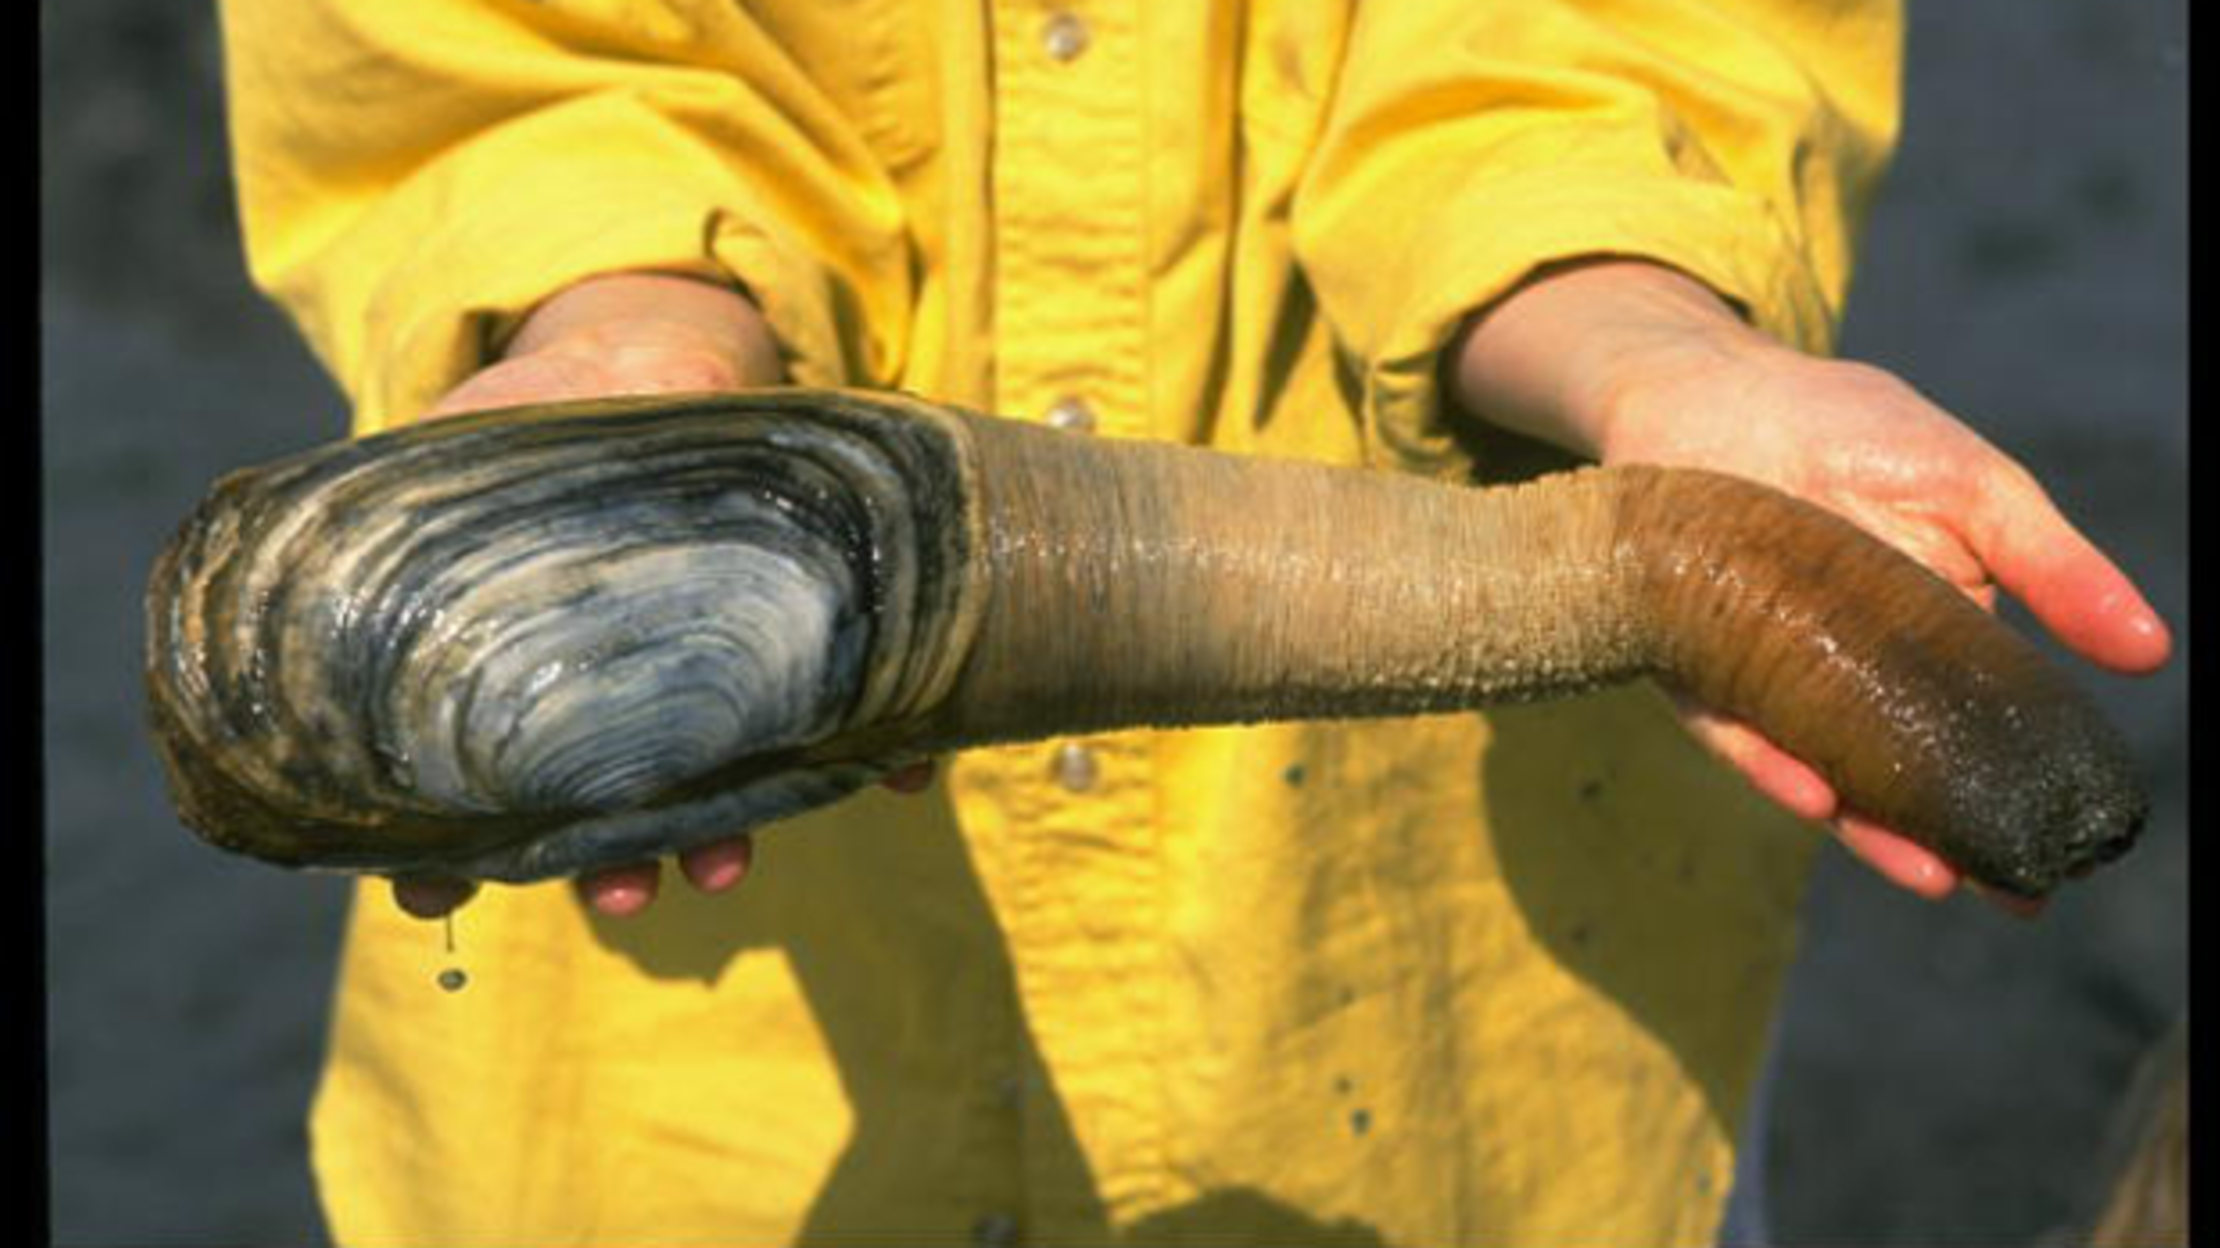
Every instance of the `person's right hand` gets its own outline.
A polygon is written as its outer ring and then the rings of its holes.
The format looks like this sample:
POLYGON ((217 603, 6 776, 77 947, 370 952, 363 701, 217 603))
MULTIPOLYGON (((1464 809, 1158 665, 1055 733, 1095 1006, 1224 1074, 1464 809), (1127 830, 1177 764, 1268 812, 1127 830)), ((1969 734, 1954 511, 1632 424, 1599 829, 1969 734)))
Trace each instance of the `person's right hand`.
MULTIPOLYGON (((586 279, 547 299, 527 318, 498 360, 465 379, 418 418, 434 419, 498 407, 618 395, 727 390, 779 383, 784 376, 775 342, 756 305, 737 290, 685 277, 646 273, 626 273, 586 279)), ((611 918, 637 914, 658 895, 660 864, 650 861, 600 869, 578 877, 576 886, 586 906, 611 918)), ((714 893, 734 887, 748 874, 753 854, 752 840, 743 834, 707 843, 678 855, 680 872, 697 889, 714 893)), ((398 875, 393 881, 395 901, 410 915, 436 920, 469 901, 477 885, 448 875, 398 875)), ((895 791, 916 792, 931 782, 931 766, 925 763, 888 776, 883 783, 895 791)))

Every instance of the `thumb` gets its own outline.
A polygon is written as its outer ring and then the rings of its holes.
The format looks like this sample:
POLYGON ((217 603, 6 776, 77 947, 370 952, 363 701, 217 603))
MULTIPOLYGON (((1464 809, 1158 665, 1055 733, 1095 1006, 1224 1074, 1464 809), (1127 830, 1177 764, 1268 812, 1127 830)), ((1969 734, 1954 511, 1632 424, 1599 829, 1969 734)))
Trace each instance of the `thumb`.
POLYGON ((2173 648, 2169 629, 2125 574, 2064 517, 2033 477, 2015 464, 1993 471, 1973 502, 1963 536, 2000 587, 2023 604, 2048 631, 2073 652, 2106 669, 2125 674, 2145 674, 2165 664, 2173 648))

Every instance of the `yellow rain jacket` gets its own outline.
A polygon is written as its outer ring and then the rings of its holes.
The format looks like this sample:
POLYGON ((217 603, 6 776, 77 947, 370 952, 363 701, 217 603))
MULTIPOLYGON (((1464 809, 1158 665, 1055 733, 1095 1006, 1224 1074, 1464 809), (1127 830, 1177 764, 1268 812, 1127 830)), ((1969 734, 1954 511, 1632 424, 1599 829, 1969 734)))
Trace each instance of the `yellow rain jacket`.
MULTIPOLYGON (((312 1134, 314 1163, 335 1236, 356 1245, 931 1243, 1705 1244, 1714 1237, 1815 834, 1775 813, 1684 737, 1653 690, 1476 716, 1108 737, 972 753, 922 798, 875 793, 762 834, 756 878, 716 899, 674 884, 645 917, 599 920, 563 885, 489 889, 459 915, 457 955, 373 885, 355 909, 312 1134), (434 985, 450 961, 471 974, 458 994, 434 985)), ((1150 4, 1105 0, 230 0, 224 9, 236 155, 253 274, 295 315, 372 430, 410 417, 484 361, 536 300, 587 274, 648 267, 743 283, 765 307, 798 382, 896 386, 1100 437, 1144 437, 1440 473, 1471 466, 1441 409, 1433 359, 1459 319, 1549 259, 1604 252, 1654 257, 1703 278, 1784 339, 1824 349, 1845 290, 1851 225, 1894 136, 1900 21, 1894 1, 1271 0, 1150 4)))

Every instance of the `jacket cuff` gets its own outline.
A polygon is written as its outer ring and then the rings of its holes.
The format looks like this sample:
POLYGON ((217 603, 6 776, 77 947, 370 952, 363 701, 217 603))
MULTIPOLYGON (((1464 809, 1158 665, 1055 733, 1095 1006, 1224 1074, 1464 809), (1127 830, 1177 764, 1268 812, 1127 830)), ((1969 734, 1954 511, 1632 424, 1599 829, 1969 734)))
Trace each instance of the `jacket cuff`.
POLYGON ((831 279, 795 242, 729 201, 710 208, 686 197, 657 195, 654 202, 619 202, 585 212, 564 212, 552 223, 537 213, 529 227, 507 231, 505 214, 481 213, 433 238, 388 278, 369 305, 361 375, 352 388, 357 398, 356 433, 368 433, 407 420, 494 357, 538 302, 581 279, 614 272, 650 270, 683 274, 745 289, 763 310, 791 378, 813 384, 841 384, 849 372, 836 326, 831 279))
POLYGON ((505 128, 428 165, 380 196, 377 205, 300 253, 273 247, 258 278, 301 316, 304 329, 356 406, 355 432, 368 433, 410 419, 494 356, 528 313, 548 296, 584 278, 621 271, 662 270, 743 287, 758 301, 795 380, 839 385, 894 351, 899 317, 864 314, 850 294, 850 278, 742 172, 710 158, 673 127, 632 117, 624 105, 598 101, 505 128))

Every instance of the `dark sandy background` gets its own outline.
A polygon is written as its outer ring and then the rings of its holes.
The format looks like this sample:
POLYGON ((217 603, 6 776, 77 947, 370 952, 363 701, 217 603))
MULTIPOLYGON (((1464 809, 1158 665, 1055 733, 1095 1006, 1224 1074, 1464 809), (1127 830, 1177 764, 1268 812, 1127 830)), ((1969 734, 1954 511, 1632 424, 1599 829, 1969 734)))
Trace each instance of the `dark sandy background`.
MULTIPOLYGON (((225 170, 212 11, 172 0, 61 0, 43 5, 43 463, 50 1140, 53 1228, 60 1243, 314 1244, 324 1238, 303 1166, 302 1117, 319 1049, 343 888, 226 860, 191 844, 169 814, 137 714, 138 587, 159 540, 218 471, 341 433, 344 406, 276 315, 258 303, 242 279, 225 170)), ((2185 638, 2187 633, 2187 0, 1944 0, 1915 6, 1909 120, 1902 158, 1872 229, 1845 350, 1897 369, 2035 467, 2070 513, 2128 568, 2185 638)), ((2140 852, 2023 925, 1965 900, 1930 906, 1893 893, 1829 850, 1811 892, 1805 948, 1787 1017, 1771 1158, 1776 1237, 1794 1244, 2026 1244, 2051 1241, 2085 1201, 2106 1112, 2136 1057, 2187 1004, 2186 647, 2169 674, 2144 682, 2088 677, 2127 727, 2156 784, 2157 820, 2140 852)))

